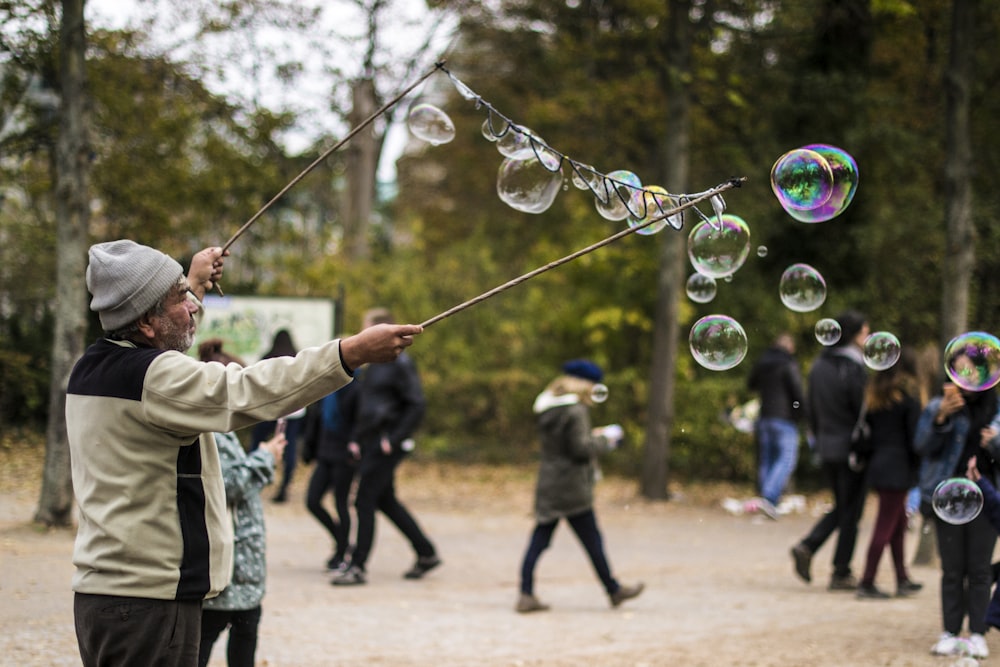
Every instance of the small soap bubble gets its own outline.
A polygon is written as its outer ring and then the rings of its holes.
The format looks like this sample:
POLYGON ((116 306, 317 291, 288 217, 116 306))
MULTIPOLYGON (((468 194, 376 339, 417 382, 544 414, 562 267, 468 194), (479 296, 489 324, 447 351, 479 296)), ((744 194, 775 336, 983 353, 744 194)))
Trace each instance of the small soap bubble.
POLYGON ((723 214, 721 218, 721 224, 716 228, 710 223, 703 220, 693 227, 688 239, 688 255, 693 267, 700 273, 715 278, 724 278, 733 274, 744 264, 750 249, 750 231, 745 221, 740 217, 730 214, 723 214))
POLYGON ((592 386, 590 394, 592 402, 599 404, 606 402, 609 396, 609 389, 604 383, 599 383, 592 386))
POLYGON ((863 347, 863 353, 864 363, 870 368, 877 371, 885 370, 893 366, 899 359, 901 352, 900 340, 893 334, 886 331, 874 332, 866 338, 863 347))
POLYGON ((748 346, 746 334, 742 326, 735 320, 728 316, 716 314, 703 317, 692 326, 689 336, 689 346, 694 359, 702 366, 710 370, 720 371, 734 368, 745 358, 748 346))
POLYGON ((644 189, 633 191, 631 207, 634 214, 628 217, 628 227, 637 227, 652 219, 661 218, 656 221, 648 224, 635 232, 641 235, 651 235, 657 233, 669 224, 675 229, 680 229, 683 223, 681 214, 675 214, 664 218, 664 214, 677 206, 676 200, 670 196, 666 189, 659 186, 648 186, 644 189))
POLYGON ((858 186, 859 174, 857 165, 853 157, 845 151, 837 147, 824 144, 811 144, 802 148, 817 152, 825 158, 830 166, 833 176, 833 188, 829 199, 821 205, 810 210, 785 209, 791 217, 801 222, 810 223, 817 223, 827 221, 841 214, 852 201, 858 186))
POLYGON ((496 144, 497 150, 505 157, 517 160, 526 160, 530 158, 534 158, 535 154, 531 139, 533 133, 529 128, 521 127, 516 127, 511 124, 505 134, 497 139, 496 144))
POLYGON ((809 210, 817 208, 827 202, 833 191, 833 172, 826 158, 816 151, 800 148, 785 153, 774 163, 771 173, 771 187, 779 202, 787 210, 809 210))
POLYGON ((957 525, 969 523, 977 517, 983 508, 984 502, 982 491, 976 483, 966 477, 955 477, 946 479, 939 483, 933 492, 931 502, 933 510, 938 517, 947 523, 957 525))
POLYGON ((584 164, 578 164, 573 165, 571 177, 572 182, 575 187, 580 190, 590 190, 598 193, 603 194, 601 184, 603 177, 593 166, 584 164))
POLYGON ((764 258, 768 255, 768 250, 766 246, 762 245, 757 247, 756 253, 759 258, 764 258))
POLYGON ((429 104, 418 104, 411 109, 407 118, 407 127, 414 136, 433 145, 439 145, 452 141, 455 136, 455 126, 447 114, 437 107, 429 104))
POLYGON ((523 160, 505 159, 498 170, 497 185, 498 196, 505 203, 516 210, 528 213, 542 213, 550 207, 561 189, 563 179, 561 170, 553 172, 545 168, 536 157, 523 160))
POLYGON ((717 291, 717 284, 714 278, 696 272, 689 277, 686 284, 686 292, 689 299, 697 303, 707 303, 711 301, 715 298, 717 291))
POLYGON ((993 335, 982 331, 971 331, 954 338, 946 345, 944 354, 946 375, 958 386, 969 391, 979 392, 992 388, 1000 382, 1000 339, 993 335))
POLYGON ((823 318, 816 323, 814 331, 817 341, 825 346, 831 346, 840 341, 842 334, 842 330, 838 320, 831 318, 823 318))
POLYGON ((629 170, 617 170, 608 174, 598 188, 599 193, 595 200, 595 206, 600 215, 608 220, 616 221, 624 219, 629 216, 629 210, 634 192, 642 188, 642 183, 638 176, 629 170))
POLYGON ((802 263, 790 265, 783 273, 779 283, 779 293, 782 303, 788 308, 796 312, 809 312, 816 309, 824 303, 827 293, 825 281, 820 273, 812 266, 802 263))
POLYGON ((481 128, 482 136, 488 141, 492 143, 497 141, 498 137, 493 133, 493 129, 491 127, 491 121, 488 117, 483 123, 481 128))

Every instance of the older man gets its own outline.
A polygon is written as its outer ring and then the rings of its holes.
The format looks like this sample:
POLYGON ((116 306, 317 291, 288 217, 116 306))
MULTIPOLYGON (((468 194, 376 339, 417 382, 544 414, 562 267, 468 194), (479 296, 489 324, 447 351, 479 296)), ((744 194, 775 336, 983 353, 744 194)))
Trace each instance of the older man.
POLYGON ((91 309, 98 312, 105 336, 89 347, 73 369, 68 384, 66 414, 74 489, 79 507, 79 525, 74 554, 74 613, 79 648, 84 665, 197 665, 200 635, 201 600, 215 596, 227 585, 232 569, 232 522, 227 516, 220 464, 212 433, 231 431, 280 416, 317 400, 352 380, 353 370, 364 363, 394 360, 422 329, 412 325, 386 325, 300 352, 294 357, 263 361, 247 367, 201 362, 184 354, 193 341, 201 297, 222 275, 224 254, 220 248, 207 248, 194 256, 187 278, 178 263, 160 251, 121 239, 92 246, 85 280, 92 296, 91 309))

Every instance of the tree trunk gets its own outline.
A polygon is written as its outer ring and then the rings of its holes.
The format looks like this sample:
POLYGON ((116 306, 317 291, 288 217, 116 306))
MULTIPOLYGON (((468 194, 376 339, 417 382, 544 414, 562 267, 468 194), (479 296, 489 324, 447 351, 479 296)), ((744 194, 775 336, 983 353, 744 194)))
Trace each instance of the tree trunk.
MULTIPOLYGON (((352 258, 359 261, 369 256, 368 230, 371 219, 375 196, 375 182, 378 159, 379 143, 373 128, 369 126, 354 137, 348 146, 347 161, 347 191, 345 195, 345 211, 344 220, 345 246, 350 249, 352 258)), ((357 127, 376 111, 375 86, 370 78, 362 78, 353 85, 353 107, 348 119, 352 127, 357 127)))
MULTIPOLYGON (((674 402, 679 334, 679 303, 684 274, 686 241, 684 234, 667 229, 661 235, 661 240, 650 386, 650 399, 640 492, 643 496, 652 499, 668 499, 668 492, 671 430, 675 412, 674 402)), ((670 0, 668 26, 664 33, 663 50, 667 57, 664 79, 668 102, 664 117, 670 120, 662 153, 663 169, 667 176, 665 183, 669 192, 687 192, 689 173, 690 95, 686 82, 691 78, 692 26, 689 20, 690 0, 670 0)))
POLYGON ((73 364, 83 351, 85 341, 87 297, 84 280, 88 225, 89 221, 88 178, 89 149, 85 121, 85 49, 84 0, 63 0, 60 33, 60 74, 61 96, 60 130, 57 141, 55 167, 57 234, 57 288, 55 327, 52 353, 49 409, 45 463, 39 505, 34 520, 48 526, 66 526, 72 523, 73 492, 64 412, 67 380, 73 364))
POLYGON ((969 129, 970 64, 973 49, 974 3, 970 0, 954 0, 951 27, 949 60, 944 78, 946 101, 946 148, 944 174, 946 241, 946 252, 943 275, 941 323, 942 347, 951 339, 966 330, 969 310, 969 288, 975 261, 975 232, 972 219, 972 192, 970 176, 970 167, 972 160, 969 129))

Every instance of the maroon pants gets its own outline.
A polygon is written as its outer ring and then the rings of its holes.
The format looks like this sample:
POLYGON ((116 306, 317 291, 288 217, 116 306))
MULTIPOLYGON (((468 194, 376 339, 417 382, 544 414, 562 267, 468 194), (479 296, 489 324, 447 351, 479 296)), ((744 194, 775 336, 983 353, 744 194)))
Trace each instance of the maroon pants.
POLYGON ((866 567, 861 581, 861 585, 870 585, 874 582, 880 558, 887 544, 890 549, 896 574, 897 584, 908 580, 904 557, 904 541, 907 522, 905 507, 907 490, 879 490, 877 492, 879 499, 878 512, 867 554, 866 567))

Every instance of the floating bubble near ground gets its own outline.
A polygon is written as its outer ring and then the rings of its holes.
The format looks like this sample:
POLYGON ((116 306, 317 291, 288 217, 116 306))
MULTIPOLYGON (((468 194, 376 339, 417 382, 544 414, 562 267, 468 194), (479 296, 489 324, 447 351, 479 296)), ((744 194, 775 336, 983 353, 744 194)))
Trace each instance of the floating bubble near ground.
POLYGON ((825 346, 830 346, 834 345, 840 341, 842 334, 842 330, 840 324, 836 319, 830 318, 824 318, 817 321, 814 330, 815 336, 818 342, 825 346))
POLYGON ((714 278, 696 272, 689 277, 686 284, 686 293, 689 299, 697 303, 707 303, 713 300, 717 292, 717 284, 714 278))
POLYGON ((749 227, 743 219, 731 214, 723 214, 716 226, 704 220, 693 227, 688 239, 688 255, 692 265, 698 272, 716 279, 731 276, 743 265, 750 251, 750 234, 749 227))
POLYGON ((885 370, 893 366, 899 359, 901 352, 901 346, 897 337, 889 332, 881 331, 873 333, 866 338, 863 347, 863 356, 866 366, 877 371, 885 370))
POLYGON ((857 189, 859 180, 859 173, 857 165, 853 157, 845 151, 837 147, 824 144, 811 144, 803 147, 819 154, 827 160, 833 175, 833 185, 831 193, 826 202, 812 209, 802 210, 791 208, 785 209, 791 217, 801 222, 810 223, 817 223, 827 221, 841 214, 849 205, 853 199, 857 189))
POLYGON ((689 336, 689 346, 694 359, 702 366, 710 370, 720 371, 735 368, 746 356, 748 344, 746 334, 742 326, 735 320, 728 316, 716 314, 703 317, 692 326, 689 336))
POLYGON ((429 104, 418 104, 411 109, 407 118, 407 127, 414 136, 433 145, 439 145, 452 141, 455 136, 455 127, 451 119, 446 113, 437 107, 429 104))
POLYGON ((945 347, 944 355, 946 375, 957 385, 963 389, 977 392, 989 389, 1000 383, 1000 339, 993 335, 982 331, 972 331, 953 338, 945 347))
POLYGON ((497 191, 499 198, 510 207, 522 212, 538 214, 544 212, 551 206, 561 189, 562 179, 561 171, 552 172, 545 168, 536 157, 523 160, 505 159, 498 170, 497 191))
POLYGON ((931 502, 933 510, 938 517, 947 523, 957 525, 969 523, 977 517, 983 508, 984 500, 982 492, 978 485, 970 479, 962 477, 957 477, 944 480, 938 484, 933 493, 931 502))
POLYGON ((812 266, 802 263, 790 265, 783 273, 779 283, 779 295, 782 302, 787 308, 796 312, 810 312, 820 307, 825 301, 827 293, 826 283, 821 274, 812 266))
POLYGON ((818 151, 800 148, 788 152, 778 158, 771 169, 771 187, 779 202, 785 210, 814 210, 827 202, 834 190, 834 175, 829 163, 818 151))

